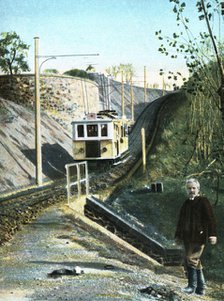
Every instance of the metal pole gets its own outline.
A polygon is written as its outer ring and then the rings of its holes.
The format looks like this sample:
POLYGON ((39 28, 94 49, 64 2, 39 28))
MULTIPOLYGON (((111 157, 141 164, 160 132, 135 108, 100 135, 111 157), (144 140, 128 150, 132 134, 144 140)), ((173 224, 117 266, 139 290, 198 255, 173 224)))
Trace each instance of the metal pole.
POLYGON ((146 104, 146 66, 144 66, 144 104, 146 104))
POLYGON ((132 77, 131 80, 131 118, 133 122, 134 120, 134 99, 133 86, 132 77))
POLYGON ((85 87, 85 83, 83 79, 81 79, 82 92, 83 100, 83 108, 84 114, 90 113, 88 112, 87 101, 85 87))
POLYGON ((111 104, 111 94, 110 96, 111 92, 110 79, 110 74, 107 79, 108 81, 108 108, 106 109, 110 110, 111 104))
POLYGON ((39 37, 34 37, 35 43, 35 139, 36 159, 36 184, 39 186, 43 185, 42 184, 42 163, 41 144, 41 130, 40 109, 40 97, 39 76, 39 59, 38 55, 39 47, 39 37))
POLYGON ((125 114, 124 103, 124 83, 123 74, 123 70, 121 73, 121 81, 122 81, 121 85, 121 89, 122 103, 122 118, 125 118, 125 114))

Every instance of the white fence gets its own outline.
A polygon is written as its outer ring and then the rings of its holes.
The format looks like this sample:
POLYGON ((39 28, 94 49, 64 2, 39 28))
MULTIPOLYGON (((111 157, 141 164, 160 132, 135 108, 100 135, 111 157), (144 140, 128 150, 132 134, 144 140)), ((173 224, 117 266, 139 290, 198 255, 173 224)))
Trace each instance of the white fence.
POLYGON ((72 197, 75 196, 78 198, 83 194, 89 195, 89 181, 88 170, 88 166, 86 161, 82 161, 84 162, 66 164, 65 166, 66 170, 67 186, 67 196, 68 204, 70 204, 72 197))

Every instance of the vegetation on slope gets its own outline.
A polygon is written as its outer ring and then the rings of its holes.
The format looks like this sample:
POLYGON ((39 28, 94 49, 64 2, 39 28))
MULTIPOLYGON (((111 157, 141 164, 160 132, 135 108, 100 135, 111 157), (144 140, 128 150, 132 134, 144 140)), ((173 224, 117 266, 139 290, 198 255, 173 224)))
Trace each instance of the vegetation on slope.
MULTIPOLYGON (((210 267, 205 272, 213 279, 224 280, 224 259, 222 255, 224 247, 223 225, 224 205, 224 190, 222 189, 224 182, 222 174, 217 173, 215 169, 211 169, 211 164, 208 159, 198 158, 195 145, 195 138, 190 129, 191 111, 191 105, 190 98, 180 99, 177 97, 175 102, 166 107, 163 111, 162 119, 154 146, 149 155, 148 162, 148 181, 154 181, 158 180, 163 182, 164 190, 163 194, 154 194, 151 196, 152 202, 148 202, 151 208, 145 210, 146 214, 145 219, 150 219, 161 233, 163 233, 167 238, 172 239, 175 229, 179 209, 186 197, 184 187, 186 178, 192 176, 198 178, 201 184, 201 193, 208 197, 213 206, 217 221, 218 235, 218 244, 215 246, 208 246, 204 256, 205 266, 210 267)), ((218 144, 222 145, 221 138, 218 144)))
POLYGON ((187 177, 193 176, 198 178, 201 184, 201 193, 207 196, 213 206, 218 226, 218 244, 215 246, 208 245, 203 256, 203 260, 205 267, 205 274, 208 279, 222 282, 224 278, 224 259, 222 255, 224 247, 224 240, 222 232, 224 208, 224 192, 221 188, 224 183, 223 177, 216 177, 210 172, 204 172, 209 169, 204 160, 199 160, 195 151, 195 140, 189 128, 189 123, 191 112, 191 106, 190 99, 186 97, 179 98, 177 93, 176 100, 166 106, 162 112, 161 121, 158 130, 156 138, 148 156, 147 167, 147 174, 142 175, 142 169, 138 171, 138 174, 130 180, 129 186, 122 191, 117 192, 109 201, 119 212, 125 212, 133 221, 141 225, 155 238, 163 243, 174 244, 174 235, 179 211, 182 204, 186 198, 185 187, 185 181, 187 177), (162 182, 164 189, 163 193, 140 193, 141 189, 157 181, 162 182), (217 188, 217 178, 220 182, 217 188))

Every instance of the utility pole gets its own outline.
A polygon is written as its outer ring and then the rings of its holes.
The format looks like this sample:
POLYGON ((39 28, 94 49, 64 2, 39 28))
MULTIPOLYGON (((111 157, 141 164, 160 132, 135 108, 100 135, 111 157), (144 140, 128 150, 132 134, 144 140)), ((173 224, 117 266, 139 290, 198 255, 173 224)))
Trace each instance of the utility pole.
POLYGON ((146 66, 144 66, 144 104, 146 104, 146 66))
POLYGON ((132 76, 131 78, 131 83, 130 81, 131 85, 130 84, 131 92, 130 90, 131 94, 130 92, 131 95, 131 118, 133 122, 134 120, 134 98, 133 87, 132 76))
POLYGON ((109 74, 107 78, 108 82, 108 104, 107 109, 110 110, 111 106, 111 83, 110 76, 109 74))
POLYGON ((36 184, 39 186, 43 185, 42 184, 42 163, 41 142, 41 129, 40 108, 40 98, 39 77, 39 37, 35 37, 34 39, 35 43, 35 139, 36 159, 36 184))
POLYGON ((35 37, 34 39, 35 43, 34 63, 35 75, 35 138, 36 160, 36 184, 39 186, 43 185, 42 184, 42 162, 41 141, 41 120, 40 107, 41 109, 40 102, 40 69, 43 64, 47 61, 51 59, 55 59, 58 57, 66 57, 87 56, 97 56, 100 54, 72 54, 60 55, 62 54, 54 55, 39 55, 39 37, 35 37), (39 59, 41 58, 45 58, 45 59, 39 67, 39 59))
POLYGON ((122 118, 125 118, 125 114, 124 101, 124 83, 123 74, 123 70, 121 73, 121 91, 122 105, 122 118))
POLYGON ((164 77, 163 75, 162 87, 163 91, 163 95, 165 95, 166 86, 164 78, 164 77))

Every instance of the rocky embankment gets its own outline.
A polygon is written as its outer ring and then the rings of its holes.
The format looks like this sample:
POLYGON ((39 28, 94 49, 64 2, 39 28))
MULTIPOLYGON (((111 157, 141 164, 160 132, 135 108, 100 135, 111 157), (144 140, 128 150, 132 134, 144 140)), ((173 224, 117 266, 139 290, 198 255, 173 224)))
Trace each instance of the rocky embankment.
MULTIPOLYGON (((1 184, 0 193, 4 193, 24 188, 29 185, 35 185, 35 116, 33 111, 21 105, 16 104, 13 102, 0 98, 0 182, 1 184)), ((43 113, 41 118, 42 146, 43 174, 43 182, 47 181, 65 176, 65 169, 64 165, 67 163, 73 162, 72 153, 72 144, 71 137, 66 130, 55 121, 55 120, 43 113)))

